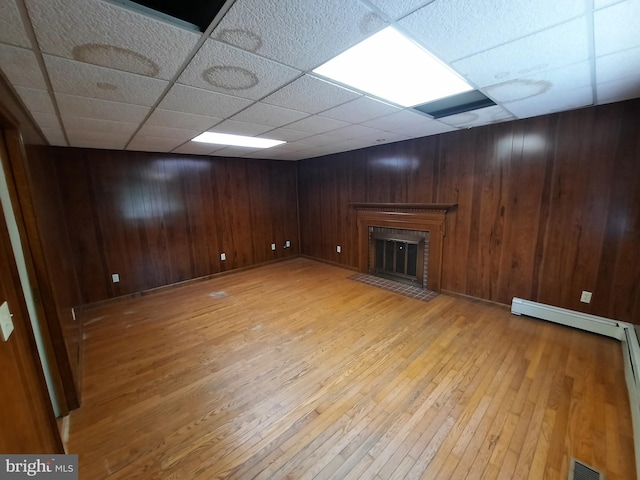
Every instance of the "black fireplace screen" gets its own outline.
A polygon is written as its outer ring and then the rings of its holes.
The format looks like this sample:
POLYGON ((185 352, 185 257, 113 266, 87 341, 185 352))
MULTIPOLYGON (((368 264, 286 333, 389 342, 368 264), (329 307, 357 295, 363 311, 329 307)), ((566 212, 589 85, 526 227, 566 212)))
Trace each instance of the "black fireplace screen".
POLYGON ((374 252, 374 273, 378 275, 395 277, 395 279, 420 286, 422 286, 424 245, 424 238, 417 237, 410 235, 373 233, 374 252))

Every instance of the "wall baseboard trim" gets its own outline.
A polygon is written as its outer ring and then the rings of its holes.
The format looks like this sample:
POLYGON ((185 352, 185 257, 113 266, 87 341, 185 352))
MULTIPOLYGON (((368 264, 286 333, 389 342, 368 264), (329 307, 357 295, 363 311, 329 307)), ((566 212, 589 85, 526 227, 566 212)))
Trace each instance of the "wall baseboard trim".
POLYGON ((354 271, 354 272, 358 272, 358 268, 352 266, 341 264, 337 262, 332 261, 321 258, 303 254, 300 254, 299 256, 307 259, 316 261, 337 267, 354 271))
POLYGON ((82 320, 82 315, 90 309, 119 302, 123 300, 136 298, 156 293, 197 283, 228 275, 246 271, 273 264, 298 258, 302 255, 296 254, 285 257, 243 267, 194 278, 179 282, 161 286, 141 291, 110 298, 74 307, 76 318, 82 320))
POLYGON ((441 289, 439 293, 445 295, 466 300, 480 303, 491 306, 496 307, 503 309, 510 309, 511 307, 510 305, 469 295, 465 294, 444 289, 441 289))
POLYGON ((511 311, 515 315, 525 315, 612 338, 620 341, 624 360, 625 376, 630 403, 634 442, 634 449, 636 469, 636 478, 640 480, 640 345, 634 324, 614 320, 531 301, 513 297, 511 311))

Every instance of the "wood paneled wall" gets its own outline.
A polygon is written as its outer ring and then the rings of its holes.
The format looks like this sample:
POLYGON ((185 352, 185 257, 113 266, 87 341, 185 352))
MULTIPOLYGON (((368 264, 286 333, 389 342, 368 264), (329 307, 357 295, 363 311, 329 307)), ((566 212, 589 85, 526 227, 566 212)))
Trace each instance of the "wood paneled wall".
POLYGON ((66 228, 83 303, 89 303, 234 269, 249 266, 298 254, 298 221, 295 165, 289 162, 189 156, 169 154, 62 148, 49 148, 38 160, 54 164, 55 174, 34 179, 38 188, 49 182, 56 182, 60 197, 66 228), (111 275, 118 273, 121 281, 113 284, 111 275), (291 240, 291 248, 284 249, 285 240, 291 240), (227 261, 219 260, 224 251, 227 261), (276 251, 271 250, 271 243, 276 243, 276 251))
POLYGON ((73 309, 83 304, 80 293, 78 277, 73 260, 73 251, 69 237, 69 230, 62 205, 55 164, 48 156, 48 147, 30 145, 27 149, 26 160, 22 165, 15 165, 28 234, 30 247, 33 255, 41 299, 55 351, 56 361, 64 388, 67 407, 62 412, 79 407, 81 388, 81 354, 83 330, 81 321, 74 316, 73 309))
POLYGON ((640 324, 640 100, 620 103, 477 128, 298 162, 301 253, 352 267, 357 267, 357 238, 355 212, 348 202, 393 202, 458 203, 457 208, 447 215, 447 234, 445 238, 442 289, 507 304, 514 296, 640 324), (579 301, 582 290, 594 292, 591 305, 579 301), (342 254, 336 253, 336 245, 342 245, 342 254))

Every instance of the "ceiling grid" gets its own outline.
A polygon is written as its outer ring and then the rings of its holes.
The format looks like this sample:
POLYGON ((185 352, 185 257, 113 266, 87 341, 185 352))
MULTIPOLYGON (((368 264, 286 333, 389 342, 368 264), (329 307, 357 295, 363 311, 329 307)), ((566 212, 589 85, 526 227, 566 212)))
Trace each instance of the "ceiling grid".
POLYGON ((291 160, 302 159, 511 120, 640 97, 640 0, 430 0, 229 0, 204 32, 193 31, 107 0, 0 0, 0 70, 51 145, 291 160), (391 24, 415 42, 432 52, 493 101, 496 105, 437 119, 332 83, 311 72, 314 68, 391 24), (265 150, 198 144, 189 140, 206 131, 241 134, 283 140, 289 143, 265 150))

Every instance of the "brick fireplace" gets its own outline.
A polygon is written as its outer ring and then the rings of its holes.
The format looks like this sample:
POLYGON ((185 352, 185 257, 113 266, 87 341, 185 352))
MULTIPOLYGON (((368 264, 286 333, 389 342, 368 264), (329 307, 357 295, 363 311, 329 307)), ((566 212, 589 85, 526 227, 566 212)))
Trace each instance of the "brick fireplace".
POLYGON ((441 286, 443 239, 445 232, 445 221, 447 211, 456 206, 451 204, 360 203, 351 203, 357 212, 358 246, 358 270, 362 273, 379 274, 434 291, 439 293, 441 286), (376 249, 383 248, 383 253, 376 249), (418 259, 423 252, 422 260, 418 259))

